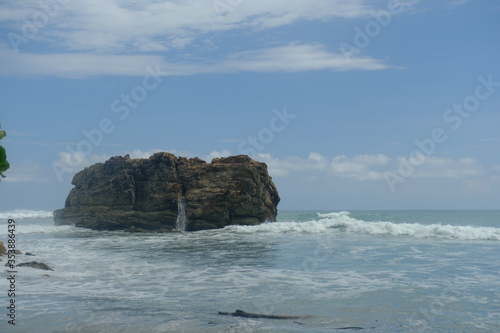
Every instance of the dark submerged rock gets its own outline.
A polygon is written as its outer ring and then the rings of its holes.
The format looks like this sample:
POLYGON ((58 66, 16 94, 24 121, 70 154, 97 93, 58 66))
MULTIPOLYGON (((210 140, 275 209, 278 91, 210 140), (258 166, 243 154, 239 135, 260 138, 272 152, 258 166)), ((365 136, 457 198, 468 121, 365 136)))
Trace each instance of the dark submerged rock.
POLYGON ((217 158, 208 163, 198 158, 189 159, 166 153, 156 153, 148 159, 131 159, 129 155, 122 157, 113 157, 104 163, 99 163, 85 169, 75 175, 72 182, 75 186, 66 199, 65 208, 54 212, 55 225, 73 225, 97 230, 154 231, 163 232, 175 229, 181 198, 185 198, 185 211, 188 222, 185 230, 191 231, 221 228, 232 224, 255 225, 267 221, 276 221, 277 207, 280 200, 277 190, 267 171, 267 165, 256 161, 245 155, 217 158))
POLYGON ((240 317, 249 318, 256 318, 275 319, 298 319, 311 317, 308 315, 299 316, 297 315, 277 315, 263 314, 249 313, 239 309, 232 313, 228 312, 218 312, 219 315, 223 315, 240 317))
POLYGON ((48 270, 55 271, 51 267, 44 263, 39 262, 35 261, 31 261, 31 262, 17 264, 16 266, 19 267, 29 267, 37 269, 48 270))

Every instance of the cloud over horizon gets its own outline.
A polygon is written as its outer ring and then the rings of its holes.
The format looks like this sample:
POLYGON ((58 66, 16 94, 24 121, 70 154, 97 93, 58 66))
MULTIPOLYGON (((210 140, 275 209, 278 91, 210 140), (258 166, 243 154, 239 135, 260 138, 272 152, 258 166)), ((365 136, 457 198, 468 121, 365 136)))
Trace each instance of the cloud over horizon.
MULTIPOLYGON (((307 158, 296 156, 290 156, 282 158, 276 158, 267 153, 260 153, 253 159, 267 164, 270 175, 277 178, 295 176, 301 173, 320 173, 322 180, 325 176, 345 178, 357 181, 386 181, 386 172, 394 172, 405 157, 392 157, 382 154, 365 154, 348 157, 344 155, 340 155, 329 158, 317 152, 310 152, 307 158)), ((485 175, 485 169, 475 160, 471 158, 462 158, 456 159, 436 157, 426 157, 425 162, 415 168, 415 171, 407 178, 441 178, 466 179, 485 175)), ((87 155, 77 152, 70 153, 66 152, 59 152, 59 156, 55 163, 60 166, 65 173, 71 175, 95 163, 104 162, 113 156, 104 154, 93 154, 87 155)), ((155 153, 164 151, 179 156, 190 158, 198 156, 209 163, 215 158, 231 156, 231 152, 227 150, 221 151, 213 151, 207 155, 201 156, 191 152, 183 152, 172 149, 167 150, 157 149, 152 149, 147 151, 136 150, 130 151, 124 151, 122 155, 128 154, 133 158, 148 158, 155 153)), ((498 167, 491 167, 494 175, 498 167)))

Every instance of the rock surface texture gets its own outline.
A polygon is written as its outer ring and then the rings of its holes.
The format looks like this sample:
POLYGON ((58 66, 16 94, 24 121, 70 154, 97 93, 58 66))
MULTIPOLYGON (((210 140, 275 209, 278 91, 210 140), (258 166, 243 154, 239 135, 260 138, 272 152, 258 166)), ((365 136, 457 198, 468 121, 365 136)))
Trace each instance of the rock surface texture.
POLYGON ((217 158, 208 163, 198 158, 189 159, 162 152, 155 154, 148 159, 131 159, 128 154, 124 157, 113 157, 104 163, 98 163, 81 171, 74 176, 72 183, 75 187, 71 191, 65 202, 65 208, 53 212, 56 225, 72 224, 79 227, 85 227, 97 230, 127 230, 168 231, 179 228, 178 216, 183 218, 182 228, 189 231, 220 228, 230 225, 254 225, 267 221, 275 221, 277 213, 277 206, 280 200, 277 190, 268 173, 266 164, 255 161, 245 155, 217 158))

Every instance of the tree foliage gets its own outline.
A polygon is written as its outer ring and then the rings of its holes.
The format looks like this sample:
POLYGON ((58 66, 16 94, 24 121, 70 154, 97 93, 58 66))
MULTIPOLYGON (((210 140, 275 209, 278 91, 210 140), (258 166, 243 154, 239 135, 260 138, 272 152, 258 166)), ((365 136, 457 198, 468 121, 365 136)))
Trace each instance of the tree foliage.
MULTIPOLYGON (((9 169, 10 166, 6 159, 6 152, 4 148, 0 144, 0 177, 4 178, 6 176, 2 173, 9 169)), ((4 138, 6 136, 6 132, 4 131, 0 131, 0 139, 4 138)))

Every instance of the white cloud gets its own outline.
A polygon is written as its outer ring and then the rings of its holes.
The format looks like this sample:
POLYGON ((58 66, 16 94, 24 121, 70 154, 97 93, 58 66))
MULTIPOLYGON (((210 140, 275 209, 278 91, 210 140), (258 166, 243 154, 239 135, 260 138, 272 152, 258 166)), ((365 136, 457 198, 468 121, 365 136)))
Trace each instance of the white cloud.
POLYGON ((209 163, 215 158, 227 157, 232 155, 230 151, 226 150, 221 151, 223 152, 215 151, 213 151, 208 155, 203 158, 202 159, 209 163))
MULTIPOLYGON (((228 1, 229 9, 222 10, 214 5, 214 1, 191 0, 175 0, 167 1, 145 0, 140 2, 101 0, 64 1, 46 10, 39 6, 44 2, 28 0, 0 4, 0 22, 11 29, 7 34, 15 34, 28 43, 37 42, 38 54, 22 52, 27 49, 25 43, 19 43, 20 53, 16 53, 10 45, 0 45, 0 76, 32 75, 71 78, 84 78, 100 75, 145 76, 145 67, 160 65, 167 75, 193 75, 203 73, 233 73, 245 71, 260 72, 292 72, 316 70, 378 70, 392 68, 383 61, 364 55, 352 56, 347 62, 343 54, 328 51, 323 45, 309 41, 293 42, 283 40, 278 42, 280 46, 263 48, 259 47, 217 57, 206 53, 200 58, 196 50, 205 51, 207 46, 213 48, 213 39, 222 40, 224 32, 250 33, 305 21, 362 18, 373 19, 371 15, 378 9, 362 0, 309 0, 306 6, 303 0, 258 0, 234 2, 228 1), (38 22, 36 32, 29 36, 25 34, 27 24, 45 15, 47 22, 38 22), (197 48, 185 50, 189 45, 197 48)), ((400 9, 406 11, 412 8, 417 1, 400 1, 400 9)), ((386 9, 384 2, 379 9, 386 9)))
MULTIPOLYGON (((290 24, 304 20, 325 20, 335 18, 351 18, 368 17, 375 9, 360 0, 309 0, 305 6, 304 0, 257 0, 236 2, 224 1, 228 6, 221 8, 214 1, 192 0, 174 0, 168 1, 144 0, 140 2, 101 0, 82 0, 78 1, 61 1, 60 5, 52 8, 48 23, 41 27, 38 38, 48 39, 52 43, 77 51, 120 52, 127 50, 162 50, 172 47, 182 48, 199 37, 211 33, 239 29, 267 29, 290 24)), ((36 1, 28 0, 0 5, 0 22, 20 22, 11 27, 20 30, 26 18, 30 19, 38 12, 45 12, 36 1)))
POLYGON ((0 22, 19 22, 31 16, 40 9, 36 7, 35 1, 33 1, 27 0, 27 1, 11 3, 4 2, 3 4, 0 4, 0 22))
MULTIPOLYGON (((260 153, 253 159, 266 163, 270 174, 274 177, 301 176, 301 179, 316 180, 325 177, 333 177, 346 178, 361 181, 384 181, 387 172, 395 172, 402 161, 402 157, 392 158, 383 154, 364 154, 351 157, 341 155, 328 158, 316 152, 310 152, 307 158, 296 156, 290 156, 282 158, 276 158, 269 154, 260 153)), ((415 178, 445 178, 468 179, 484 175, 484 171, 477 161, 471 158, 461 158, 457 160, 432 156, 426 158, 425 162, 415 167, 414 172, 408 177, 415 178)), ((83 168, 99 162, 104 162, 112 156, 102 154, 101 155, 93 154, 86 156, 78 152, 71 154, 67 152, 59 152, 59 158, 55 162, 63 173, 68 173, 72 176, 83 168)), ((190 158, 198 156, 209 163, 215 158, 231 156, 231 152, 227 150, 219 151, 213 151, 205 156, 200 156, 190 152, 173 150, 151 149, 146 151, 139 150, 127 151, 120 155, 130 154, 131 158, 148 158, 155 153, 165 151, 175 155, 190 158)), ((469 189, 473 189, 472 182, 467 185, 469 189)), ((500 170, 500 166, 491 168, 493 170, 500 170)), ((495 175, 490 176, 495 179, 495 175)))
POLYGON ((330 52, 321 44, 301 44, 293 43, 285 46, 240 52, 231 54, 225 59, 209 63, 167 63, 162 56, 154 55, 113 55, 107 54, 73 53, 43 54, 17 53, 4 47, 0 47, 0 61, 3 65, 0 69, 0 76, 52 76, 68 78, 82 78, 103 75, 142 76, 148 75, 147 67, 160 68, 159 76, 176 75, 190 75, 214 73, 261 72, 294 72, 316 70, 331 70, 336 71, 359 70, 378 70, 392 68, 381 61, 367 56, 351 57, 348 62, 343 55, 330 52))
POLYGON ((53 170, 61 181, 63 174, 68 174, 72 176, 86 167, 90 166, 96 163, 101 163, 106 161, 111 156, 104 154, 88 154, 86 155, 77 151, 70 153, 65 151, 63 152, 58 152, 58 159, 52 163, 53 170))
POLYGON ((102 75, 144 76, 148 74, 145 67, 150 66, 154 69, 156 64, 163 64, 162 56, 121 55, 113 55, 82 53, 39 54, 21 53, 17 54, 12 50, 0 47, 0 61, 3 65, 0 69, 0 76, 52 76, 68 78, 81 78, 102 75))
POLYGON ((379 180, 384 179, 384 173, 379 171, 371 170, 371 165, 386 165, 391 159, 387 156, 380 154, 376 155, 358 155, 352 158, 348 158, 344 155, 335 157, 332 160, 331 165, 331 169, 336 176, 348 178, 353 178, 359 180, 379 180))
POLYGON ((377 180, 384 179, 384 175, 382 172, 370 169, 372 165, 386 165, 391 159, 384 155, 358 155, 348 159, 345 155, 333 157, 331 160, 318 153, 311 152, 306 160, 296 156, 279 159, 274 158, 269 154, 260 154, 255 158, 260 161, 265 162, 268 166, 271 176, 284 177, 296 172, 313 171, 322 171, 337 177, 347 178, 351 178, 359 180, 377 180))
POLYGON ((265 163, 268 165, 269 173, 273 176, 286 176, 294 172, 298 172, 316 170, 326 170, 328 167, 328 160, 324 157, 318 153, 310 153, 309 157, 305 159, 296 156, 288 157, 281 159, 274 158, 269 154, 265 154, 259 153, 255 158, 255 159, 265 163))
POLYGON ((347 61, 343 54, 338 54, 327 51, 323 44, 301 44, 293 43, 285 46, 235 53, 230 55, 229 58, 213 66, 209 66, 205 69, 209 72, 228 72, 250 71, 261 72, 293 72, 313 70, 332 70, 336 71, 355 70, 377 70, 391 68, 379 60, 365 56, 360 56, 352 58, 347 61))
MULTIPOLYGON (((139 159, 148 158, 154 154, 158 152, 161 152, 166 150, 158 149, 151 149, 147 151, 135 150, 131 151, 127 151, 126 154, 129 154, 132 159, 139 159)), ((174 150, 168 151, 173 154, 177 154, 177 151, 174 150)))
MULTIPOLYGON (((255 159, 267 163, 271 176, 282 177, 301 172, 320 171, 335 177, 346 178, 362 181, 368 180, 373 181, 385 180, 386 172, 395 172, 404 159, 400 157, 398 158, 392 158, 384 154, 362 155, 358 155, 351 157, 347 157, 343 155, 336 156, 329 159, 318 153, 311 153, 307 159, 295 156, 287 157, 282 159, 274 158, 269 154, 259 154, 255 159)), ((408 177, 415 178, 457 178, 477 177, 483 175, 484 171, 477 161, 471 158, 463 158, 456 160, 446 158, 434 157, 426 157, 426 161, 415 167, 413 173, 408 177)))

